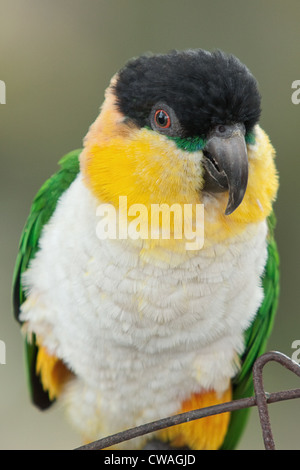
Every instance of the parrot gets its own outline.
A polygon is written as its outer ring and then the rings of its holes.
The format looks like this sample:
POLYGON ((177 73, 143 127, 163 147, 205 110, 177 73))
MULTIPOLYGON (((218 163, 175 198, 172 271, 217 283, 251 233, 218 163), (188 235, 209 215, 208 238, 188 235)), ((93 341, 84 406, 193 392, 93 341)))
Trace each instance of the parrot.
MULTIPOLYGON (((20 239, 13 276, 13 309, 22 337, 30 399, 38 409, 45 410, 55 403, 60 403, 65 415, 84 444, 155 420, 249 396, 253 393, 252 366, 265 349, 273 326, 279 298, 279 256, 275 238, 276 219, 273 207, 277 197, 279 178, 275 163, 276 153, 268 135, 260 125, 262 99, 257 79, 236 56, 218 49, 210 51, 199 48, 156 53, 148 52, 130 59, 113 76, 107 86, 97 116, 82 138, 82 146, 61 157, 58 169, 41 187, 34 198, 20 239), (175 205, 184 215, 190 207, 185 225, 204 235, 202 242, 192 248, 188 246, 186 233, 180 237, 175 230, 183 226, 183 219, 175 215, 175 205), (154 207, 170 209, 170 231, 166 237, 163 210, 153 222, 149 215, 154 207), (203 218, 195 220, 197 206, 202 208, 203 218), (143 237, 141 226, 152 229, 143 237), (106 230, 98 230, 100 221, 106 230)), ((176 425, 117 444, 116 449, 140 450, 156 442, 169 449, 209 450, 236 449, 247 424, 249 409, 218 414, 176 425)))

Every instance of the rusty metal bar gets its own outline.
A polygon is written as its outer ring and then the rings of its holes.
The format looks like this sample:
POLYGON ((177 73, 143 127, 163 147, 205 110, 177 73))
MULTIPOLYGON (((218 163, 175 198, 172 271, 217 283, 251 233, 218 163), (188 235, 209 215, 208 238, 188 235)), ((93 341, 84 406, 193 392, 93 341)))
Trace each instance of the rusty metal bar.
POLYGON ((258 409, 265 448, 267 450, 275 450, 275 445, 272 433, 267 403, 269 403, 267 396, 264 390, 263 379, 263 367, 269 362, 273 361, 278 363, 300 377, 300 366, 286 355, 276 351, 271 351, 260 356, 256 361, 253 367, 253 380, 256 402, 258 409))

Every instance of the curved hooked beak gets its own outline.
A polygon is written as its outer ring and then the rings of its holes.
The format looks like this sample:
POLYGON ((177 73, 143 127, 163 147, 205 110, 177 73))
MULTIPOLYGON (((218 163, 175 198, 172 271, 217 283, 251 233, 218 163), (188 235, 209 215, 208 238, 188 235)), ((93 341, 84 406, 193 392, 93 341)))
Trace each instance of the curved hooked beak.
POLYGON ((245 129, 243 124, 236 124, 234 125, 219 125, 210 134, 206 145, 203 152, 204 156, 205 178, 205 183, 204 190, 210 192, 222 192, 228 190, 229 194, 228 203, 225 212, 226 216, 230 214, 241 204, 246 191, 248 180, 248 162, 247 149, 245 141, 245 129))

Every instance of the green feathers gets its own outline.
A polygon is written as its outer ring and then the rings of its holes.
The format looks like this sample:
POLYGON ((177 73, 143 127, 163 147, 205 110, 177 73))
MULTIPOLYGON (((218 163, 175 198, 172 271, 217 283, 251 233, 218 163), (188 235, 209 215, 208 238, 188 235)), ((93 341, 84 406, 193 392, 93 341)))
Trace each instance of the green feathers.
MULTIPOLYGON (((251 325, 245 333, 245 342, 246 348, 241 358, 242 367, 233 382, 233 399, 237 399, 252 396, 254 392, 252 378, 252 368, 256 359, 265 352, 266 344, 272 329, 277 308, 279 293, 279 257, 276 243, 274 237, 274 230, 276 221, 273 212, 268 219, 268 256, 264 274, 262 278, 262 284, 264 292, 264 298, 256 316, 251 325)), ((250 409, 244 409, 232 413, 228 431, 222 449, 232 449, 236 447, 247 420, 250 409)))
POLYGON ((178 148, 185 151, 192 152, 203 150, 205 146, 206 142, 206 140, 200 137, 189 137, 185 138, 177 137, 168 137, 172 140, 173 140, 178 148))
MULTIPOLYGON (((20 306, 26 299, 26 294, 23 289, 22 284, 22 275, 26 270, 39 248, 39 241, 43 228, 47 223, 54 212, 58 201, 61 196, 74 180, 79 172, 79 155, 82 150, 78 149, 69 153, 61 159, 59 163, 60 167, 59 171, 46 181, 36 195, 32 204, 30 213, 22 233, 19 246, 19 250, 15 266, 13 277, 13 302, 15 317, 19 321, 20 306)), ((25 342, 25 355, 30 389, 33 402, 41 408, 46 408, 50 404, 48 396, 42 388, 39 379, 36 375, 35 368, 37 349, 34 338, 32 343, 25 342)))
MULTIPOLYGON (((205 147, 207 141, 208 140, 197 136, 195 137, 188 137, 184 138, 178 137, 167 137, 172 140, 173 140, 178 148, 185 151, 189 152, 193 152, 203 150, 205 147)), ((245 141, 247 145, 254 145, 255 143, 255 136, 253 132, 248 132, 245 136, 245 141)))

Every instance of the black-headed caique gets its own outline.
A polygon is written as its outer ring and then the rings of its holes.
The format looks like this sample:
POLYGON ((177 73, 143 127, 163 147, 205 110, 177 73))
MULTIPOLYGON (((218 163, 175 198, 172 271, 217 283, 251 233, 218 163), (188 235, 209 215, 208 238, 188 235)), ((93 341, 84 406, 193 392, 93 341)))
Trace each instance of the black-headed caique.
MULTIPOLYGON (((278 255, 273 235, 274 221, 272 205, 277 193, 278 179, 274 163, 274 150, 266 134, 260 127, 261 100, 256 80, 247 68, 234 56, 218 51, 212 53, 199 49, 144 56, 130 60, 111 80, 99 115, 85 136, 83 148, 70 153, 60 160, 60 170, 44 184, 35 198, 21 239, 14 277, 14 300, 15 312, 24 332, 31 394, 35 404, 44 410, 55 400, 63 402, 72 421, 87 442, 148 422, 184 411, 227 401, 252 394, 251 368, 255 360, 264 350, 272 325, 278 298, 278 255), (203 241, 194 247, 182 228, 202 235, 203 241), (149 215, 154 208, 162 209, 157 219, 149 215), (203 217, 195 219, 197 206, 203 207, 203 217), (169 217, 164 218, 165 208, 170 209, 169 217)), ((172 427, 153 435, 134 439, 118 446, 132 449, 144 447, 147 439, 161 439, 170 446, 197 449, 235 448, 244 425, 247 410, 230 414, 226 413, 172 427)))

